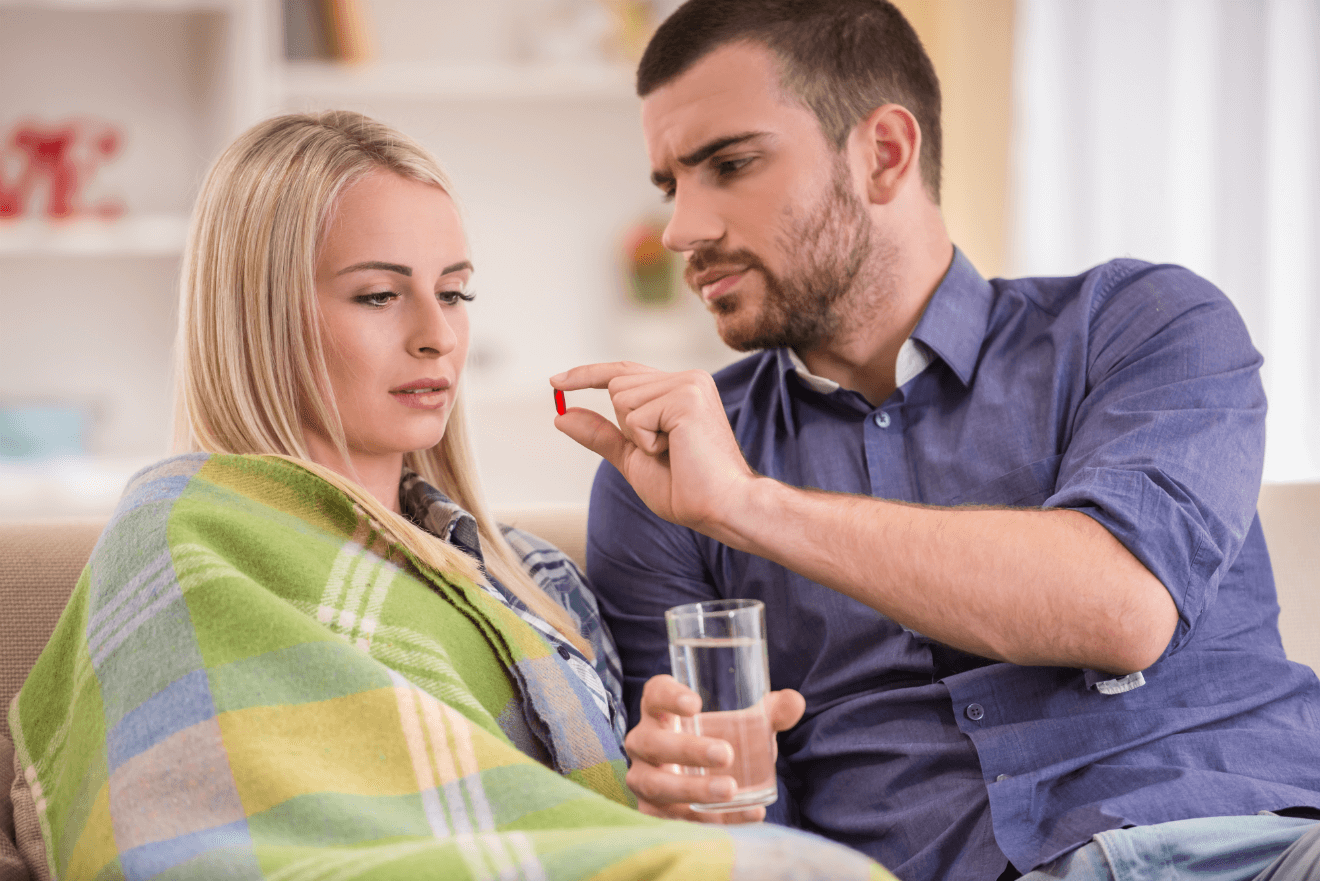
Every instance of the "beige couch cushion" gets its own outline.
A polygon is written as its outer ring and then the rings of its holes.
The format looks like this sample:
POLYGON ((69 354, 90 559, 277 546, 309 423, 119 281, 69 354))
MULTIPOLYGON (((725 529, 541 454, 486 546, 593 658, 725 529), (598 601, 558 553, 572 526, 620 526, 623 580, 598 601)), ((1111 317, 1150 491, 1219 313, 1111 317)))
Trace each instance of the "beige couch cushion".
POLYGON ((0 732, 8 734, 7 720, 9 705, 47 641, 105 523, 104 519, 67 520, 0 523, 0 604, 7 610, 0 621, 0 645, 4 649, 0 660, 0 732))
POLYGON ((9 796, 10 789, 15 775, 13 746, 5 735, 0 734, 0 881, 25 881, 30 876, 23 858, 16 844, 13 811, 9 796))
POLYGON ((1320 483, 1268 483, 1262 487, 1258 508, 1271 558, 1281 610, 1279 626, 1286 653, 1290 659, 1310 665, 1313 670, 1320 671, 1320 483))

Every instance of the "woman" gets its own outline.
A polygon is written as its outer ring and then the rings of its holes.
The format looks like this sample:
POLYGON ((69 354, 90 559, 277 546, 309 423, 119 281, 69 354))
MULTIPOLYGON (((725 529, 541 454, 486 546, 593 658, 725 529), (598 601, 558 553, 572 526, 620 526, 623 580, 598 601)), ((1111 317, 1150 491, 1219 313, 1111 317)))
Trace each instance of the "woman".
POLYGON ((754 827, 734 830, 648 818, 634 810, 625 784, 614 654, 586 587, 563 557, 528 535, 500 530, 480 503, 459 405, 473 267, 448 181, 432 158, 406 137, 356 113, 277 117, 254 127, 223 152, 202 186, 189 239, 181 288, 176 437, 185 452, 135 476, 109 523, 53 637, 11 709, 21 792, 43 829, 46 868, 57 877, 125 876, 482 877, 773 877, 805 869, 822 877, 883 876, 883 870, 842 848, 797 833, 754 827))

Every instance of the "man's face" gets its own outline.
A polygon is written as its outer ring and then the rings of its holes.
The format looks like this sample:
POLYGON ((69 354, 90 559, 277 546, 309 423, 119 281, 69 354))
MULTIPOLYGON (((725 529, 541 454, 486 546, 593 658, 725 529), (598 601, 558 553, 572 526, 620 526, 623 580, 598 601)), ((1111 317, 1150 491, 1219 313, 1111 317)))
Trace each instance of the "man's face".
POLYGON ((684 74, 645 98, 642 109, 643 130, 656 184, 674 202, 674 213, 664 235, 665 245, 687 257, 686 279, 714 315, 723 340, 740 351, 788 345, 802 353, 824 344, 840 330, 839 304, 854 287, 873 245, 871 219, 856 191, 845 158, 825 140, 814 113, 782 93, 773 54, 759 45, 737 44, 714 50, 684 74))

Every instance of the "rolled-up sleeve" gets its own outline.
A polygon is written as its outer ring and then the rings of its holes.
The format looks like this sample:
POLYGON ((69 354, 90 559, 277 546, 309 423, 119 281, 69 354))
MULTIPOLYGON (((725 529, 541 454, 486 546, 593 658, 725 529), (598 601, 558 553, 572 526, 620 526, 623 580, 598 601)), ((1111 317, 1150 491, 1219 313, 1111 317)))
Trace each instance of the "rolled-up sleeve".
POLYGON ((1266 401, 1259 374, 1262 358, 1252 345, 1246 327, 1228 299, 1210 283, 1178 267, 1161 266, 1097 277, 1084 303, 1090 310, 1085 397, 1075 416, 1054 492, 1044 505, 1081 510, 1102 524, 1166 586, 1177 606, 1181 620, 1166 654, 1186 643, 1215 596, 1221 578, 1232 565, 1253 521, 1263 465, 1266 401))

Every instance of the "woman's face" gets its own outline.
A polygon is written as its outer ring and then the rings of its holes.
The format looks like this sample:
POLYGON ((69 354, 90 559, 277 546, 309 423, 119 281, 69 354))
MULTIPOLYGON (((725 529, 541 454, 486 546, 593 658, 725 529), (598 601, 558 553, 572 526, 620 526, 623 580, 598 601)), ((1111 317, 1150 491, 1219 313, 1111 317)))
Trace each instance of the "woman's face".
POLYGON ((468 348, 467 288, 473 270, 458 212, 449 196, 440 189, 380 169, 359 180, 343 194, 323 240, 316 264, 315 289, 322 322, 330 381, 343 426, 351 462, 343 464, 323 430, 308 425, 307 435, 312 459, 342 472, 348 464, 366 484, 398 479, 404 453, 432 447, 443 438, 468 348))

